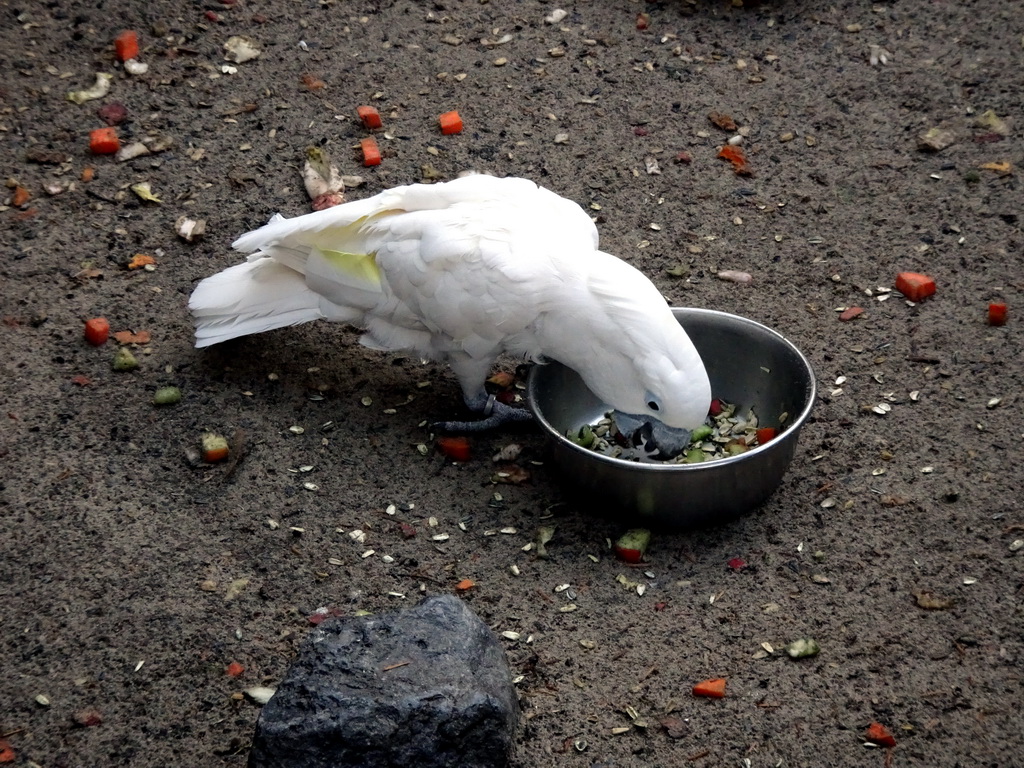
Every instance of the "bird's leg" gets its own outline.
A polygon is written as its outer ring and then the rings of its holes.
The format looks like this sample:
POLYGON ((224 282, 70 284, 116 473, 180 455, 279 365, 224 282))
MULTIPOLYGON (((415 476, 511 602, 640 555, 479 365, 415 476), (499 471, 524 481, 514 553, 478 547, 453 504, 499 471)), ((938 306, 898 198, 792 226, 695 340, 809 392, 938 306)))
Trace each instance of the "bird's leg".
POLYGON ((494 395, 488 394, 484 386, 484 382, 494 360, 473 358, 459 355, 450 357, 449 363, 459 379, 463 392, 464 402, 469 410, 482 416, 479 420, 438 422, 433 427, 448 432, 481 432, 514 423, 520 423, 532 420, 533 416, 529 409, 513 407, 497 401, 494 395))
POLYGON ((513 407, 497 401, 494 395, 489 395, 485 390, 482 390, 470 397, 464 397, 465 404, 472 412, 481 414, 483 418, 476 420, 439 422, 434 425, 437 429, 449 432, 461 433, 472 432, 481 432, 514 423, 520 423, 532 420, 533 416, 529 409, 513 407))

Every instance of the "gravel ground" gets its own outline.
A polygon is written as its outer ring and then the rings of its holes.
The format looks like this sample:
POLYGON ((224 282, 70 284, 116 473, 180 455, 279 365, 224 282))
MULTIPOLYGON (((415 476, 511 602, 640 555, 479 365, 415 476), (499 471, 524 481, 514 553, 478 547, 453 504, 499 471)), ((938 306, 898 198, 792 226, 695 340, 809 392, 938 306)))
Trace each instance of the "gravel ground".
POLYGON ((544 20, 557 6, 522 0, 189 3, 183 0, 0 2, 0 156, 8 182, 0 224, 3 371, 0 492, 0 759, 28 766, 243 766, 258 709, 241 691, 280 680, 316 609, 386 611, 474 580, 462 597, 495 630, 521 633, 505 645, 524 708, 515 766, 1022 766, 1022 552, 1019 340, 1024 9, 1016 2, 750 3, 578 1, 554 24, 544 20), (445 367, 381 355, 358 346, 356 331, 322 324, 287 329, 197 352, 185 302, 196 281, 237 261, 229 242, 273 215, 309 211, 300 173, 307 146, 324 148, 344 172, 365 179, 348 197, 470 169, 531 178, 592 210, 605 247, 647 272, 671 303, 739 313, 777 329, 804 350, 818 374, 820 398, 782 487, 759 511, 704 531, 655 534, 645 565, 632 569, 613 558, 607 543, 633 522, 578 500, 550 465, 536 428, 473 438, 473 459, 456 465, 435 451, 422 422, 463 413, 457 385, 445 367), (88 131, 103 126, 98 106, 123 103, 122 141, 170 139, 170 149, 124 162, 88 154, 88 131), (97 349, 82 340, 82 322, 104 315, 114 331, 149 332, 134 373, 112 372, 115 341, 97 349), (356 105, 376 104, 385 118, 380 167, 360 167, 356 105), (195 466, 187 458, 208 429, 244 445, 227 465, 195 466), (891 290, 904 269, 934 276, 937 294, 913 307, 891 290), (127 75, 111 43, 124 28, 138 29, 146 74, 127 75), (523 483, 496 483, 492 454, 513 441, 522 445, 523 483), (251 37, 262 55, 243 64, 224 61, 224 44, 233 34, 251 37), (97 71, 113 73, 109 95, 77 106, 65 94, 91 86, 97 71), (737 175, 718 150, 738 135, 752 175, 737 175), (865 729, 876 720, 895 734, 894 750, 865 748, 865 729), (712 676, 729 679, 725 699, 695 699, 691 686, 712 676), (189 244, 174 231, 179 216, 206 220, 206 238, 189 244), (548 560, 524 549, 540 526, 556 526, 548 560), (819 655, 793 661, 781 649, 799 637, 818 641, 819 655), (436 118, 455 108, 466 130, 442 137, 436 118), (1006 326, 985 324, 990 301, 1010 304, 1006 326), (179 386, 179 405, 154 407, 156 388, 179 386), (723 268, 750 272, 747 285, 715 279, 723 268), (162 202, 143 202, 128 188, 145 181, 162 202), (154 257, 156 270, 127 268, 136 253, 154 257), (845 323, 836 309, 855 306, 866 311, 845 323), (729 115, 737 126, 721 128, 709 114, 729 115))

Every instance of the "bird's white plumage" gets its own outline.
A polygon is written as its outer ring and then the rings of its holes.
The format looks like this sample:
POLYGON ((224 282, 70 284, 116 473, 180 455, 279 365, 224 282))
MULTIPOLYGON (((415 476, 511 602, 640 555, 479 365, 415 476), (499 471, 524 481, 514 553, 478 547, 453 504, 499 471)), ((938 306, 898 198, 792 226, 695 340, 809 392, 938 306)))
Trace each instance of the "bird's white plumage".
POLYGON ((671 426, 693 428, 703 421, 711 395, 701 359, 653 284, 630 265, 598 250, 598 231, 580 206, 525 179, 470 175, 442 184, 401 186, 364 199, 290 219, 275 216, 268 224, 237 239, 233 247, 250 255, 247 263, 230 268, 199 283, 188 304, 196 320, 197 346, 206 346, 235 337, 320 318, 348 322, 365 329, 364 343, 375 348, 412 351, 424 356, 446 358, 458 375, 467 401, 483 390, 483 381, 497 354, 508 352, 531 359, 554 358, 577 370, 595 393, 621 411, 652 414, 671 426))

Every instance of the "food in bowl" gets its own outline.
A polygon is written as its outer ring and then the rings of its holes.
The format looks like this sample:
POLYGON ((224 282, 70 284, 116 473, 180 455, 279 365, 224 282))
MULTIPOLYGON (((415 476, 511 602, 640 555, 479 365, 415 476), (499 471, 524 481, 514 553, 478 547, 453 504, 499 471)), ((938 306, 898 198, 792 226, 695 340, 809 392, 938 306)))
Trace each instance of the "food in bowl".
MULTIPOLYGON (((737 413, 737 405, 716 398, 712 403, 705 425, 693 431, 689 445, 677 455, 667 457, 656 450, 651 450, 641 428, 631 434, 621 431, 611 410, 593 424, 587 423, 576 429, 567 430, 566 437, 580 446, 609 457, 636 462, 656 462, 668 464, 694 464, 738 455, 767 442, 778 434, 777 428, 761 426, 753 408, 742 414, 737 413)), ((789 414, 780 415, 780 427, 786 420, 789 414)))

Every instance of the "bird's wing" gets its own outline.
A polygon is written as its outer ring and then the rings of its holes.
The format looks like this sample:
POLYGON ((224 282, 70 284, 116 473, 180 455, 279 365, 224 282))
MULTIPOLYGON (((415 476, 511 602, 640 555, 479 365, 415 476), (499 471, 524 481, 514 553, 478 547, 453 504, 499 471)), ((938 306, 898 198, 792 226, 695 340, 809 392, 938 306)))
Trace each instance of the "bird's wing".
POLYGON ((236 241, 235 248, 256 252, 252 258, 270 257, 304 273, 308 287, 337 305, 362 310, 371 345, 389 348, 418 348, 448 339, 452 347, 474 356, 494 353, 509 336, 525 331, 551 298, 559 280, 568 279, 562 262, 571 255, 585 255, 597 248, 597 230, 581 207, 527 180, 474 175, 443 184, 401 186, 369 198, 293 219, 278 219, 236 241))

